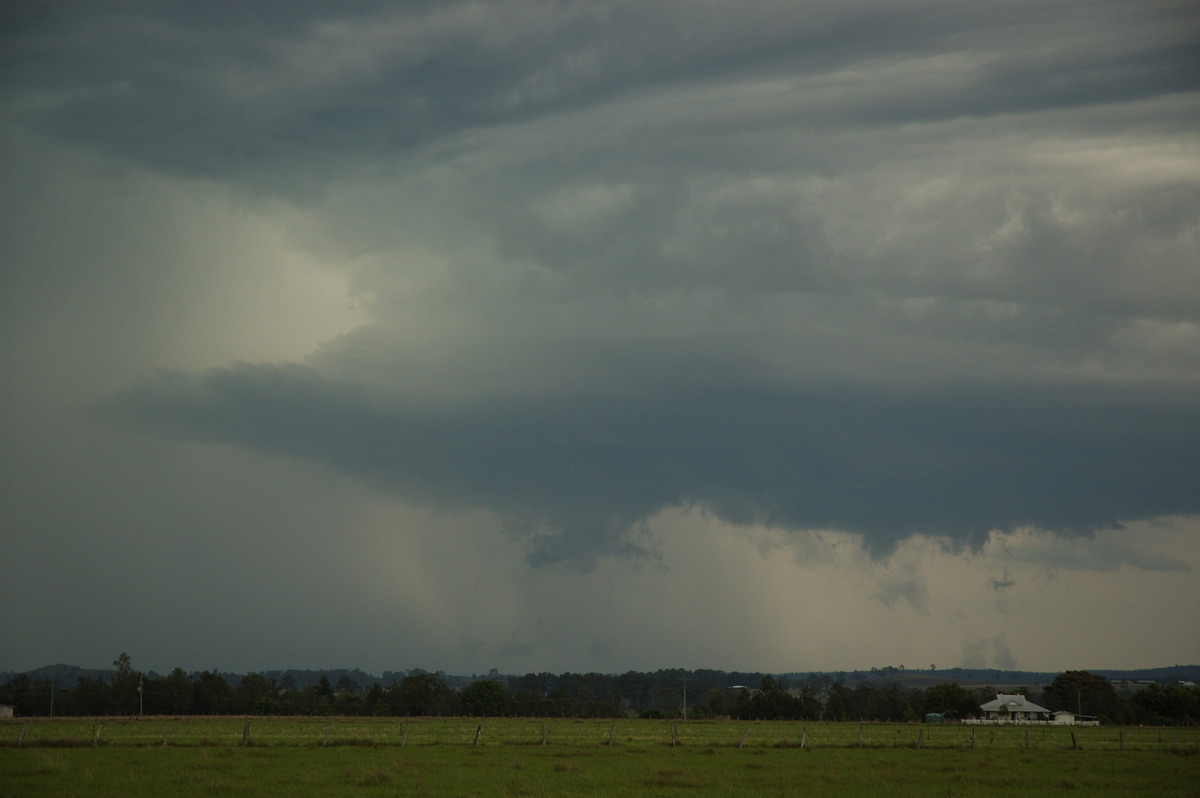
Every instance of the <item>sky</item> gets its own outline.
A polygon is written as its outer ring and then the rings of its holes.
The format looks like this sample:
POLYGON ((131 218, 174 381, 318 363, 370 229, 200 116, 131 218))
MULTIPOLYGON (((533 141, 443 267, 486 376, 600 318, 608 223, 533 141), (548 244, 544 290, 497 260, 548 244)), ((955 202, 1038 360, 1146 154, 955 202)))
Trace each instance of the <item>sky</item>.
POLYGON ((138 670, 333 668, 509 673, 694 668, 778 672, 871 668, 1122 669, 1200 663, 1200 11, 1188 0, 819 1, 402 2, 13 2, 0 15, 0 671, 61 663, 104 668, 124 651, 138 670))

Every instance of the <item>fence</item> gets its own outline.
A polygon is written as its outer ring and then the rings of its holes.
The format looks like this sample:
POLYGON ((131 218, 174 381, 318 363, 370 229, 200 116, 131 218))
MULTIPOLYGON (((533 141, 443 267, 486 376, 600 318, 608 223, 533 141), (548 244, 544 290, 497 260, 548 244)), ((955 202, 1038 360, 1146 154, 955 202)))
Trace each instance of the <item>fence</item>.
POLYGON ((522 745, 579 747, 596 746, 626 746, 824 748, 1053 749, 1170 750, 1193 752, 1200 746, 1200 729, 1161 727, 1074 727, 1050 724, 989 726, 905 724, 701 721, 532 719, 528 718, 482 719, 475 718, 201 717, 18 719, 0 721, 0 746, 23 747, 139 746, 413 746, 446 745, 471 746, 522 745))

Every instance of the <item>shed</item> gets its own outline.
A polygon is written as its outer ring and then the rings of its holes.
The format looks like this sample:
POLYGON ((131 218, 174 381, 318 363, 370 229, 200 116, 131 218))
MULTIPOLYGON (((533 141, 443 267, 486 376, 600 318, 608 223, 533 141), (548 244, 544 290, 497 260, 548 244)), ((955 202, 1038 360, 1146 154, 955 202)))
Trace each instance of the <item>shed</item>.
POLYGON ((1062 710, 1053 712, 1052 723, 1056 725, 1074 725, 1085 726, 1100 725, 1099 721, 1096 717, 1077 714, 1066 710, 1062 710))
POLYGON ((924 717, 924 722, 928 724, 940 724, 945 722, 944 715, 940 713, 926 713, 924 717))
POLYGON ((0 704, 0 718, 14 718, 15 706, 6 704, 0 704))

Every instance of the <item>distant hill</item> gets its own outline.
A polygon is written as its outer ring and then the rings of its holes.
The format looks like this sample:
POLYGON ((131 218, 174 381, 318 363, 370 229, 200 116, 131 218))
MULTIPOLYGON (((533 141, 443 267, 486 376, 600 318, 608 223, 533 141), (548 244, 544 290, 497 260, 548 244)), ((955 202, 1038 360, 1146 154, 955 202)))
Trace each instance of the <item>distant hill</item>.
MULTIPOLYGON (((984 668, 904 669, 889 666, 867 670, 792 672, 775 675, 796 684, 843 684, 852 688, 861 684, 888 685, 896 684, 904 688, 925 689, 936 684, 954 682, 966 687, 1039 687, 1051 683, 1060 671, 1010 671, 984 668)), ((347 679, 362 690, 378 682, 386 687, 410 674, 427 672, 420 669, 405 671, 385 671, 381 678, 358 669, 287 669, 283 670, 257 671, 282 686, 286 681, 294 689, 302 690, 318 682, 323 675, 335 686, 347 679)), ((1167 685, 1182 681, 1200 682, 1200 665, 1175 666, 1128 670, 1076 668, 1104 676, 1114 682, 1152 681, 1167 685)), ((24 672, 0 672, 0 683, 5 683, 24 673, 30 680, 51 680, 63 689, 74 689, 81 678, 108 681, 115 672, 111 669, 87 669, 62 663, 24 672)), ((679 669, 680 677, 693 678, 704 675, 714 682, 757 684, 762 674, 713 671, 698 672, 679 669), (718 674, 728 679, 711 679, 718 674)), ((439 671, 436 675, 451 687, 459 687, 481 678, 506 679, 524 674, 503 674, 493 671, 485 676, 463 676, 449 675, 439 671)), ((237 685, 244 674, 218 673, 231 686, 237 685)), ((160 674, 148 670, 146 678, 159 678, 160 674)), ((188 673, 193 680, 200 676, 199 671, 188 673)))
MULTIPOLYGON (((955 667, 956 668, 911 670, 888 667, 865 671, 831 672, 800 672, 781 675, 797 683, 828 679, 833 683, 839 682, 852 687, 860 684, 897 685, 902 687, 924 689, 937 684, 953 682, 965 687, 1006 687, 1021 686, 1036 687, 1050 684, 1061 671, 1029 671, 955 667)), ((1082 670, 1104 676, 1114 683, 1149 681, 1168 684, 1184 681, 1200 681, 1200 665, 1176 666, 1130 670, 1103 669, 1080 667, 1071 670, 1082 670)))
POLYGON ((0 673, 0 683, 6 683, 22 673, 28 676, 31 681, 48 680, 57 684, 61 689, 74 689, 81 678, 98 679, 109 681, 114 671, 110 669, 87 669, 76 666, 63 664, 56 664, 25 672, 8 672, 0 673))

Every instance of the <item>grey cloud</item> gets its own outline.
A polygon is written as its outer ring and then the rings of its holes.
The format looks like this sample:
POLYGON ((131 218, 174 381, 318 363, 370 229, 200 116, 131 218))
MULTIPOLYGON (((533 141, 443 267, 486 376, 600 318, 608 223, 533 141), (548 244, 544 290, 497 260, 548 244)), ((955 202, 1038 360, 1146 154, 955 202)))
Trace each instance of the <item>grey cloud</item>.
POLYGON ((368 398, 360 389, 327 380, 308 368, 245 365, 196 375, 164 374, 117 397, 106 410, 146 430, 195 440, 234 443, 269 454, 316 460, 410 499, 450 507, 486 507, 499 512, 530 543, 532 560, 562 562, 586 568, 596 555, 644 552, 637 539, 638 524, 665 506, 699 505, 734 523, 767 523, 790 528, 835 528, 862 533, 875 549, 886 551, 902 536, 926 532, 973 545, 992 530, 1028 526, 1082 532, 1139 518, 1200 512, 1200 402, 1163 406, 1107 403, 1052 395, 964 395, 927 402, 862 393, 788 393, 745 386, 736 390, 680 387, 637 397, 574 397, 570 401, 501 399, 474 407, 422 412, 368 398))
POLYGON ((1036 563, 1046 567, 1046 577, 1055 578, 1052 569, 1060 568, 1074 570, 1113 571, 1128 565, 1148 571, 1185 572, 1189 570, 1188 564, 1174 555, 1151 546, 1145 546, 1135 536, 1107 537, 1103 540, 1091 541, 1085 546, 1080 545, 1080 541, 1061 535, 1043 535, 1036 538, 1013 539, 1004 545, 1007 554, 1020 562, 1036 563))
POLYGON ((985 10, 932 2, 904 12, 872 3, 701 10, 642 4, 512 4, 299 6, 281 19, 245 10, 234 25, 197 7, 128 6, 120 15, 84 13, 29 19, 9 36, 11 118, 157 167, 287 192, 276 180, 309 184, 310 243, 374 263, 353 273, 356 290, 373 300, 371 323, 314 353, 307 368, 245 365, 198 374, 165 373, 125 392, 113 405, 138 427, 325 463, 417 502, 496 509, 537 561, 587 565, 600 553, 654 554, 639 525, 660 508, 696 503, 731 521, 860 531, 877 551, 920 531, 974 543, 989 531, 1027 525, 1076 532, 1162 514, 1196 512, 1197 452, 1194 237, 1200 194, 1192 177, 1114 174, 1131 117, 1150 109, 1152 141, 1177 144, 1182 118, 1174 109, 1195 71, 1182 5, 1062 7, 1033 23, 1020 5, 985 10), (434 277, 417 302, 405 293, 423 267, 434 277), (430 320, 425 343, 409 340, 413 313, 430 320), (1075 151, 1081 136, 1100 154, 1075 151))
MULTIPOLYGON (((792 594, 849 566, 878 580, 854 601, 888 623, 928 607, 906 639, 911 647, 959 645, 934 623, 940 601, 986 604, 968 628, 1036 616, 1019 596, 1064 568, 1100 594, 1156 580, 1190 596, 1192 516, 1160 535, 1136 520, 1200 514, 1200 319, 1197 17, 1190 1, 812 2, 501 2, 17 3, 0 7, 0 199, 2 423, 15 497, 6 508, 25 619, 13 653, 32 640, 106 642, 102 617, 127 617, 151 639, 201 658, 213 640, 275 656, 312 656, 311 639, 275 622, 286 612, 324 626, 322 652, 366 649, 393 668, 398 651, 461 663, 487 656, 625 668, 655 649, 654 618, 627 632, 626 614, 670 596, 682 618, 706 590, 675 558, 756 582, 728 587, 734 606, 693 651, 808 653, 821 633, 801 617, 790 648, 771 619, 796 620, 792 594), (153 614, 159 592, 193 609, 218 583, 221 600, 199 636, 153 614), (474 567, 504 586, 543 585, 526 599, 499 591, 489 615, 453 588, 474 567), (917 533, 936 534, 971 576, 951 579, 898 543, 917 533), (65 549, 63 568, 90 598, 72 603, 43 573, 45 541, 65 549), (740 536, 775 541, 790 554, 726 566, 740 536), (118 579, 136 559, 151 580, 118 579), (771 528, 733 530, 704 516, 771 528), (853 557, 813 541, 824 531, 853 557), (640 573, 631 594, 612 581, 640 573), (75 413, 98 396, 91 422, 75 413), (859 557, 855 532, 877 558, 859 557)), ((1146 651, 1178 652, 1179 637, 1148 627, 1132 602, 1120 633, 1145 632, 1146 651)), ((1012 662, 1003 635, 966 642, 969 660, 1012 662)), ((826 657, 862 656, 881 638, 866 620, 858 649, 831 637, 826 657)), ((1059 616, 1038 617, 1028 636, 1053 642, 1059 616)))
POLYGON ((887 606, 891 606, 901 599, 905 601, 917 612, 923 615, 928 615, 928 588, 925 579, 912 568, 905 571, 889 571, 875 577, 878 587, 873 597, 887 606))
POLYGON ((962 665, 971 668, 982 668, 993 667, 998 669, 1011 670, 1018 667, 1016 658, 1012 653, 1004 633, 1000 633, 988 638, 966 640, 962 642, 962 665))
POLYGON ((539 644, 520 639, 515 633, 508 640, 499 646, 498 652, 499 656, 505 659, 511 659, 530 658, 538 652, 539 648, 539 644))
MULTIPOLYGON (((7 34, 8 92, 19 75, 25 86, 56 98, 38 124, 47 130, 168 169, 283 188, 298 163, 310 174, 399 153, 459 131, 550 115, 663 86, 677 88, 702 82, 799 81, 798 89, 773 95, 768 113, 815 126, 917 122, 1151 97, 1194 88, 1199 60, 1187 35, 1187 4, 1140 4, 1137 14, 1118 2, 1063 7, 1048 32, 1038 4, 963 7, 953 3, 908 4, 903 9, 879 3, 740 3, 733 7, 634 3, 508 4, 392 4, 286 5, 286 13, 266 7, 219 14, 197 5, 125 4, 118 11, 88 4, 50 6, 50 13, 11 12, 27 21, 7 34), (872 82, 853 72, 887 66, 887 60, 920 59, 949 51, 984 59, 974 69, 937 63, 872 82), (1114 23, 1141 33, 1118 43, 1109 38, 1114 23), (804 79, 830 80, 825 91, 803 86, 804 79)), ((705 124, 746 117, 736 104, 729 115, 721 102, 705 111, 705 124)))

